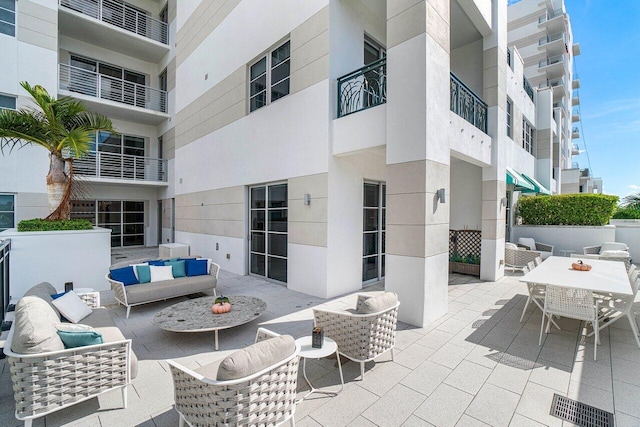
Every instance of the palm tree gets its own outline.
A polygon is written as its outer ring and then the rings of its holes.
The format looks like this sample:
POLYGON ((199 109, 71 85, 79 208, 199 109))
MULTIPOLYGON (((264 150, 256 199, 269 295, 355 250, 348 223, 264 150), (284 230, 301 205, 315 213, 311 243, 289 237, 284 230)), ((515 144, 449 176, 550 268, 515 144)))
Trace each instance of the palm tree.
POLYGON ((623 206, 628 207, 635 209, 639 209, 640 211, 640 193, 635 193, 637 194, 632 194, 625 197, 622 204, 623 206))
POLYGON ((10 152, 15 148, 21 148, 27 145, 38 145, 49 151, 50 165, 46 178, 50 215, 46 218, 52 220, 68 219, 74 179, 73 168, 73 159, 86 155, 91 149, 95 131, 104 131, 116 133, 110 120, 105 116, 87 111, 83 104, 68 97, 54 99, 43 86, 36 85, 32 87, 28 82, 22 82, 21 86, 28 92, 38 108, 22 108, 16 111, 10 110, 0 111, 0 150, 4 154, 6 150, 10 152), (69 157, 63 157, 69 152, 69 157))

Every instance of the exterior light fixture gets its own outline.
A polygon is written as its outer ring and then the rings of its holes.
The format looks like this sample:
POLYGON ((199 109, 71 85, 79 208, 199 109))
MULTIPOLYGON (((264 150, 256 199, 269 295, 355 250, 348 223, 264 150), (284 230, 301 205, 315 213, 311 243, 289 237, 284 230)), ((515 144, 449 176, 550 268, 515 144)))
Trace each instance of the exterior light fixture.
POLYGON ((442 188, 438 190, 437 189, 436 196, 437 198, 440 203, 446 203, 446 199, 445 190, 446 189, 442 188))
POLYGON ((304 205, 310 205, 310 195, 309 193, 305 193, 304 196, 304 205))

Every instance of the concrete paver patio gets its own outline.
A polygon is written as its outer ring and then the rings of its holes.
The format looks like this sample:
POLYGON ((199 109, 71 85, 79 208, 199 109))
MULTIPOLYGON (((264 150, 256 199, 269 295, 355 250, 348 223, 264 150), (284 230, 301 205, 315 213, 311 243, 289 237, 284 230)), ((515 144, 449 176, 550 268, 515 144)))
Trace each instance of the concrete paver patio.
MULTIPOLYGON (((559 319, 562 331, 554 329, 538 347, 541 312, 531 304, 522 324, 519 320, 526 298, 526 289, 515 274, 496 282, 482 282, 472 277, 452 275, 449 288, 449 313, 422 329, 399 322, 394 362, 386 355, 368 364, 364 380, 360 382, 358 364, 344 360, 345 389, 337 396, 314 395, 297 406, 295 419, 298 426, 506 426, 573 425, 548 415, 553 395, 557 393, 615 413, 617 426, 640 426, 640 353, 624 320, 603 331, 597 361, 593 361, 592 337, 585 339, 579 321, 559 319)), ((239 294, 256 296, 268 302, 267 312, 256 321, 220 333, 220 351, 214 351, 212 333, 177 334, 160 330, 150 322, 157 311, 183 299, 176 299, 133 308, 129 320, 124 317, 125 309, 114 304, 113 296, 104 292, 103 303, 125 335, 133 340, 133 348, 140 361, 138 377, 130 385, 128 408, 122 409, 120 392, 111 392, 37 420, 33 426, 177 426, 179 417, 173 408, 173 385, 165 360, 170 358, 192 368, 204 365, 252 343, 258 325, 299 338, 310 333, 312 322, 311 307, 347 308, 355 303, 355 296, 351 295, 328 301, 298 293, 254 277, 238 276, 222 271, 217 292, 230 296, 239 294)), ((6 359, 0 362, 0 426, 22 425, 15 419, 11 382, 6 359)), ((308 375, 315 386, 336 389, 339 384, 336 358, 307 362, 308 375)), ((300 398, 307 391, 301 372, 298 383, 300 398)), ((374 292, 382 289, 379 284, 362 292, 374 292)))

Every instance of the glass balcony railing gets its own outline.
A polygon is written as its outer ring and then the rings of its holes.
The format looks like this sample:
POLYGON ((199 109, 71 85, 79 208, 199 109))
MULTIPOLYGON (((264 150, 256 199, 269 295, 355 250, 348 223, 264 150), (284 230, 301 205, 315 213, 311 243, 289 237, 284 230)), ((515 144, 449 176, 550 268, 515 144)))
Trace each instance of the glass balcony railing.
POLYGON ((543 23, 558 17, 564 15, 564 13, 562 9, 555 9, 557 10, 547 11, 543 16, 539 17, 539 23, 543 23))
POLYGON ((545 36, 539 39, 539 45, 542 46, 549 43, 559 40, 564 40, 564 34, 563 32, 559 32, 557 33, 545 36))
POLYGON ((337 116, 338 118, 379 105, 386 103, 387 95, 386 58, 381 59, 343 76, 337 79, 338 97, 338 106, 337 116))
POLYGON ((59 0, 59 4, 64 7, 91 17, 101 21, 150 39, 154 40, 163 44, 168 44, 168 26, 166 23, 151 17, 146 13, 123 2, 112 0, 59 0))
POLYGON ((164 113, 167 113, 167 92, 121 79, 115 78, 80 68, 64 64, 59 64, 59 89, 121 103, 164 113))
POLYGON ((523 76, 523 87, 525 91, 532 101, 534 100, 534 92, 532 87, 529 82, 525 76, 523 76))
POLYGON ((450 109, 476 127, 486 133, 487 131, 487 104, 482 100, 458 78, 451 72, 450 85, 450 109))
POLYGON ((120 179, 137 181, 158 182, 167 182, 167 160, 163 159, 145 157, 104 152, 94 151, 81 158, 74 159, 73 164, 74 173, 85 177, 89 177, 109 179, 120 179))

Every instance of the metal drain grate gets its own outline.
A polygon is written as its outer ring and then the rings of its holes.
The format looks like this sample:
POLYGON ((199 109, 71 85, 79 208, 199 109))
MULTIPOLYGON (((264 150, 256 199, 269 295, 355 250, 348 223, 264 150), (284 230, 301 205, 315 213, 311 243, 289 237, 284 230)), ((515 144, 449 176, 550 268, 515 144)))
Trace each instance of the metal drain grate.
POLYGON ((569 421, 581 427, 614 427, 614 417, 612 413, 582 403, 554 393, 553 403, 551 407, 550 414, 558 418, 569 421))

